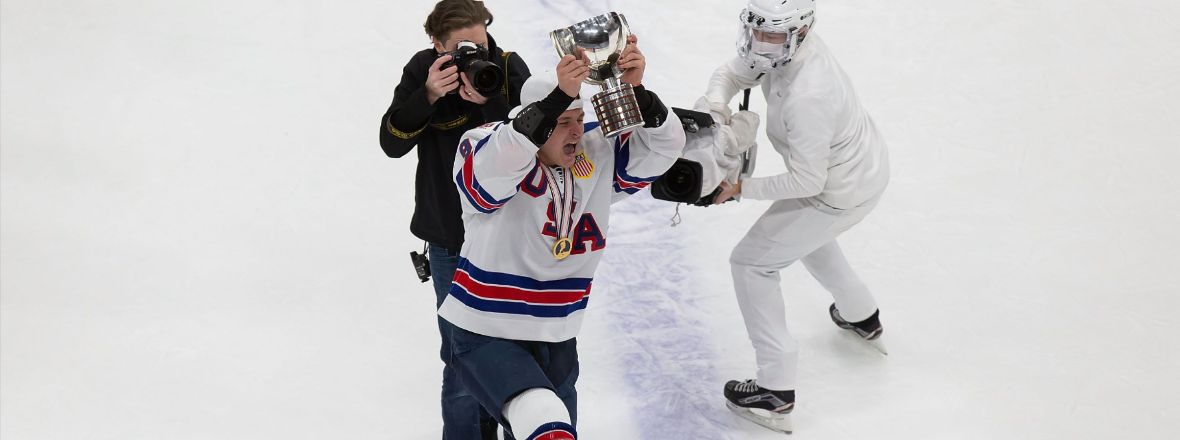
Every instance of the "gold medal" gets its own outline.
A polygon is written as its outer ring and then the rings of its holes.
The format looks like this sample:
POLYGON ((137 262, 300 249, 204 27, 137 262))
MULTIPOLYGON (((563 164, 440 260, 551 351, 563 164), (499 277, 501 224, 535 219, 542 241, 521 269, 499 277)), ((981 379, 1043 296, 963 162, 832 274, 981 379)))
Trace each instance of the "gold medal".
POLYGON ((557 240, 552 249, 554 257, 558 260, 562 260, 566 258, 570 255, 572 248, 572 241, 568 238, 562 238, 557 240))
POLYGON ((568 257, 572 251, 572 240, 570 239, 573 223, 572 219, 573 215, 574 190, 573 179, 568 168, 561 169, 564 182, 564 191, 560 191, 552 171, 547 168, 544 168, 548 184, 548 188, 551 195, 554 214, 552 219, 557 235, 557 239, 552 248, 552 254, 559 261, 568 257))

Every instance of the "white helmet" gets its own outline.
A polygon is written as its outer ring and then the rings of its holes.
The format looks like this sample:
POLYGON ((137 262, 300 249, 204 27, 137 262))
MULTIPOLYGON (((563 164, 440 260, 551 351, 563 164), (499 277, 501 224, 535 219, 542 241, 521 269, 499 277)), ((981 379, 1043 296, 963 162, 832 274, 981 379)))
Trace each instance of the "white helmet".
POLYGON ((747 6, 738 17, 742 27, 737 43, 738 52, 749 64, 751 68, 763 73, 775 68, 780 67, 791 61, 797 50, 801 41, 799 33, 804 27, 813 27, 815 19, 815 0, 750 0, 747 6), (754 31, 783 35, 782 42, 766 42, 755 38, 754 31))

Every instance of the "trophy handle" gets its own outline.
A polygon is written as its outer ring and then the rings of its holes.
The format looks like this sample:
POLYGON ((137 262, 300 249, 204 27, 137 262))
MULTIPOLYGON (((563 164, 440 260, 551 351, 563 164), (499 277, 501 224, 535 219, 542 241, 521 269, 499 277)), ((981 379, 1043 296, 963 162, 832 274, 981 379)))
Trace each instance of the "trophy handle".
MULTIPOLYGON (((559 29, 551 32, 549 35, 559 58, 561 58, 568 54, 569 54, 566 49, 566 40, 572 40, 572 36, 564 29, 559 29)), ((568 41, 569 46, 573 46, 573 41, 568 41)))

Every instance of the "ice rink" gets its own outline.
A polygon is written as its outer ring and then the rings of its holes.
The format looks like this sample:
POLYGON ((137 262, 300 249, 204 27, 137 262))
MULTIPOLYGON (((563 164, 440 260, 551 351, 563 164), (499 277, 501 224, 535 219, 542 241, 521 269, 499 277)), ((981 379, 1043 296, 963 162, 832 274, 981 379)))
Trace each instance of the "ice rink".
MULTIPOLYGON (((409 232, 416 158, 387 159, 377 143, 378 125, 409 56, 430 44, 421 27, 434 1, 188 1, 4 0, 0 7, 0 433, 4 440, 153 439, 436 439, 440 438, 438 339, 430 284, 419 284, 405 254, 422 246, 409 232)), ((891 354, 885 358, 832 325, 825 313, 831 297, 799 266, 784 271, 790 327, 802 346, 795 439, 1099 439, 1180 438, 1180 256, 1180 48, 1180 3, 1155 0, 918 1, 820 0, 816 30, 840 60, 890 147, 894 177, 877 211, 839 240, 852 263, 878 298, 891 354)), ((783 439, 728 412, 720 395, 725 380, 754 376, 753 354, 734 299, 727 261, 731 248, 769 203, 752 201, 707 208, 681 207, 682 225, 668 227, 675 207, 642 194, 617 205, 582 335, 579 429, 582 439, 783 439)), ((714 68, 732 55, 741 0, 628 1, 488 0, 496 21, 488 30, 504 48, 519 52, 534 71, 548 70, 557 61, 547 31, 611 10, 626 14, 649 61, 644 83, 671 106, 692 106, 714 68)), ((762 135, 758 177, 786 170, 762 135)), ((752 110, 766 108, 756 91, 752 110)))

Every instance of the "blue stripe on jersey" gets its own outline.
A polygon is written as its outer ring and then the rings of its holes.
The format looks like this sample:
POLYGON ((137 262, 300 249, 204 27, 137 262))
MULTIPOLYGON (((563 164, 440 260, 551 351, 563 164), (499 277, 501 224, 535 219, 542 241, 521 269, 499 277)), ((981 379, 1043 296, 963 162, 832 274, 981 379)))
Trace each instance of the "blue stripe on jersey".
POLYGON ((469 203, 473 208, 482 213, 488 214, 496 212, 502 205, 491 208, 484 208, 470 193, 467 189, 465 184, 463 181, 463 173, 461 169, 460 171, 456 176, 456 182, 461 194, 463 194, 467 199, 469 203))
POLYGON ((614 188, 616 192, 624 192, 628 194, 634 194, 641 190, 659 178, 661 176, 656 176, 645 178, 633 177, 625 171, 630 161, 629 153, 630 135, 625 142, 622 135, 615 140, 615 170, 616 180, 614 183, 614 188), (627 185, 622 185, 620 181, 625 184, 627 185))
POLYGON ((568 305, 558 306, 535 305, 517 302, 493 301, 486 300, 473 296, 460 286, 452 284, 449 294, 470 308, 485 312, 533 316, 543 318, 564 318, 575 312, 587 308, 589 297, 584 298, 576 303, 568 305))
MULTIPOLYGON (((463 166, 456 174, 456 180, 457 186, 468 200, 471 206, 481 213, 492 213, 496 211, 511 199, 511 195, 503 200, 497 200, 484 190, 478 181, 474 173, 470 176, 472 183, 470 189, 465 181, 465 170, 469 167, 463 166), (493 206, 489 208, 483 206, 476 197, 493 206), (478 193, 478 196, 471 191, 473 190, 478 193)), ((464 160, 465 165, 469 161, 473 161, 475 156, 486 144, 490 139, 493 134, 489 134, 479 141, 471 152, 464 160)), ((493 128, 493 132, 499 129, 504 124, 499 124, 493 128)))
MULTIPOLYGON (((452 283, 449 294, 470 308, 484 312, 524 315, 545 318, 562 318, 587 307, 589 299, 588 294, 580 300, 570 304, 554 305, 534 304, 518 301, 500 300, 481 298, 470 292, 458 283, 452 283)), ((504 273, 486 271, 478 268, 467 259, 461 257, 456 271, 463 271, 472 279, 481 284, 507 286, 522 289, 545 291, 583 291, 589 288, 592 280, 588 278, 572 278, 548 281, 541 281, 522 276, 504 273)))
POLYGON ((486 271, 477 267, 465 258, 460 257, 457 268, 466 271, 474 280, 484 284, 502 285, 531 290, 560 290, 564 291, 577 290, 585 290, 592 282, 592 278, 571 278, 548 281, 541 281, 523 276, 505 273, 486 271))

